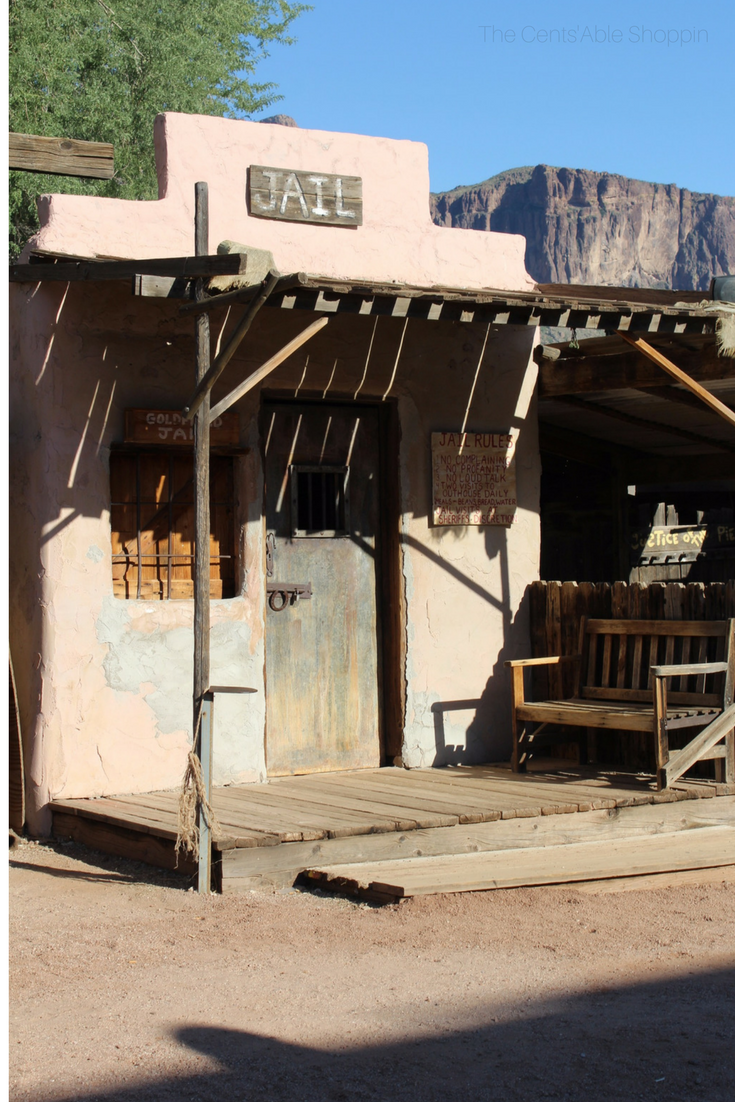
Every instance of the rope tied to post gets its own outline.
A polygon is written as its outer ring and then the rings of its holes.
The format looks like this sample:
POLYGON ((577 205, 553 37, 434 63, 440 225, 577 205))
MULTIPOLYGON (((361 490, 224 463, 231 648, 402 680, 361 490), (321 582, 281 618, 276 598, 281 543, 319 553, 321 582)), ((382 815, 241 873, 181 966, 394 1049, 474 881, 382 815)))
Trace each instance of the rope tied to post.
MULTIPOLYGON (((179 803, 177 834, 175 850, 177 865, 179 852, 183 851, 192 856, 195 861, 199 859, 199 827, 197 821, 197 812, 200 811, 209 829, 213 841, 222 837, 222 829, 207 798, 200 759, 194 748, 189 751, 179 803)), ((201 704, 192 746, 196 747, 201 721, 201 704)))

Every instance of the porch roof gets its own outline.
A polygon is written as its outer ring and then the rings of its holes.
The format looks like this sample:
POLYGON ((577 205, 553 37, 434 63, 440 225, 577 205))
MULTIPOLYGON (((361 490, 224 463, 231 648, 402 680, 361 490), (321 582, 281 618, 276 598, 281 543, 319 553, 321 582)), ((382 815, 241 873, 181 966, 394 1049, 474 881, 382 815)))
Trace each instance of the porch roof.
MULTIPOLYGON (((675 334, 714 333, 717 320, 716 305, 702 292, 539 284, 531 291, 511 291, 487 287, 480 290, 446 286, 425 286, 357 280, 338 280, 316 274, 301 272, 282 276, 268 302, 268 306, 333 314, 377 315, 428 320, 447 320, 485 324, 675 334)), ((193 278, 217 275, 237 277, 245 272, 245 255, 239 254, 135 260, 80 259, 34 254, 28 263, 10 265, 10 281, 20 282, 132 281, 134 295, 190 299, 193 278)), ((260 285, 210 296, 201 303, 187 302, 180 307, 183 313, 209 310, 234 302, 245 303, 255 295, 260 285)))

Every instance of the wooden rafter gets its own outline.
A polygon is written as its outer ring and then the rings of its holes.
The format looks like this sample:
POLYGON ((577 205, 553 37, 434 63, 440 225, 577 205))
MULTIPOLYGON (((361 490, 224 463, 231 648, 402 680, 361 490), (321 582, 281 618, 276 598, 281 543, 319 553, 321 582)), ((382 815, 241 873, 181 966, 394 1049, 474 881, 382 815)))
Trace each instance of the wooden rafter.
POLYGON ((620 336, 635 348, 689 389, 699 399, 731 425, 735 427, 735 413, 709 391, 689 375, 674 364, 668 358, 647 342, 639 337, 634 337, 621 331, 620 336))

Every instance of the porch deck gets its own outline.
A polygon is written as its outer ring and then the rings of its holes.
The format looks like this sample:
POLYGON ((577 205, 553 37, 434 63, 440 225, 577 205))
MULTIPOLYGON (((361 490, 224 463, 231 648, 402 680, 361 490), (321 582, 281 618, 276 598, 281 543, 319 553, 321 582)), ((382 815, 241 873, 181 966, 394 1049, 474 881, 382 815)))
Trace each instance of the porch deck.
MULTIPOLYGON (((276 778, 265 784, 215 788, 212 803, 221 828, 215 848, 215 883, 221 892, 290 886, 304 870, 336 864, 498 851, 502 849, 559 845, 629 835, 681 829, 698 806, 690 802, 718 796, 735 796, 735 786, 686 780, 658 793, 650 776, 564 766, 553 769, 541 762, 528 774, 513 774, 506 764, 409 770, 394 768, 276 778)), ((53 801, 53 833, 105 851, 168 868, 177 868, 175 852, 179 792, 169 791, 123 796, 53 801)), ((188 875, 195 871, 193 864, 181 857, 177 867, 188 875)))

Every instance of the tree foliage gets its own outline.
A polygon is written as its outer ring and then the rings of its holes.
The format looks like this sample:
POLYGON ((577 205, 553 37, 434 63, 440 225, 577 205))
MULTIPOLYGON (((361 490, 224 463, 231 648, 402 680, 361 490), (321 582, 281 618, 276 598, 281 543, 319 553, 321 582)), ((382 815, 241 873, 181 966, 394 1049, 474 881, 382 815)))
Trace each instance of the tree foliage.
POLYGON ((115 152, 115 178, 109 181, 14 172, 10 175, 10 249, 15 256, 38 226, 34 196, 55 191, 136 199, 157 198, 157 186, 153 149, 153 119, 162 110, 233 117, 248 116, 279 100, 275 84, 254 82, 255 69, 272 43, 289 43, 288 27, 308 5, 286 0, 11 0, 9 16, 10 50, 9 77, 10 130, 15 132, 113 143, 115 152))

